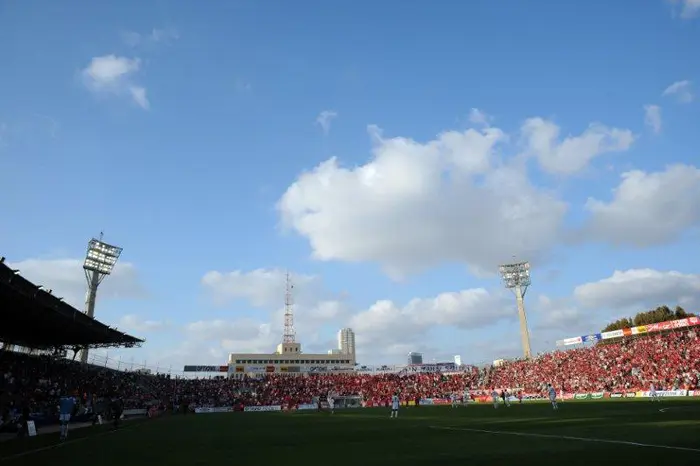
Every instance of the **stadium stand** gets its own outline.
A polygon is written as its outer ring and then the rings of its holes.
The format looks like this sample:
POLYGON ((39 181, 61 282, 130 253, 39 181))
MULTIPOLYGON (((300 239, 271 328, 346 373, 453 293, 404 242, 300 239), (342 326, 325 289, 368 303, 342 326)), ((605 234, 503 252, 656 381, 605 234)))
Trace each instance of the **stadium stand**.
POLYGON ((118 346, 132 347, 143 343, 143 341, 115 330, 104 324, 87 316, 41 287, 30 282, 21 276, 17 271, 12 269, 2 260, 0 264, 0 302, 3 324, 0 328, 0 341, 7 345, 17 345, 28 348, 39 349, 51 349, 69 347, 84 346, 92 348, 118 346))
POLYGON ((144 342, 134 337, 117 331, 102 323, 87 316, 40 287, 28 281, 7 265, 4 260, 0 260, 0 307, 2 311, 0 333, 0 432, 21 432, 22 421, 33 420, 37 426, 57 421, 56 405, 60 393, 69 390, 80 395, 83 400, 82 413, 90 413, 86 406, 94 406, 92 394, 104 393, 118 386, 130 400, 143 401, 137 374, 126 374, 89 366, 84 366, 63 357, 68 349, 122 346, 133 347, 144 342))
MULTIPOLYGON (((386 406, 396 392, 405 404, 415 404, 417 400, 438 400, 446 402, 451 394, 461 394, 467 389, 477 401, 495 388, 523 393, 527 397, 541 396, 546 383, 552 383, 559 393, 570 394, 605 393, 609 395, 634 395, 654 384, 658 390, 679 390, 700 395, 700 337, 694 328, 680 328, 670 331, 573 349, 542 354, 530 360, 507 361, 501 365, 484 367, 463 366, 450 372, 428 370, 373 373, 314 373, 302 375, 273 374, 235 379, 223 378, 189 379, 117 370, 81 364, 45 351, 40 355, 8 350, 6 345, 0 352, 0 412, 3 418, 0 430, 12 430, 18 416, 24 413, 40 425, 53 422, 56 417, 56 398, 62 390, 75 390, 82 400, 78 413, 87 415, 96 411, 100 398, 116 388, 129 408, 168 407, 175 409, 216 408, 231 410, 247 407, 276 407, 284 409, 311 405, 331 392, 340 397, 354 397, 362 401, 363 406, 386 406)), ((14 345, 47 350, 80 346, 136 346, 142 341, 116 331, 88 317, 22 278, 4 264, 0 264, 0 296, 4 321, 0 331, 0 341, 14 345)))

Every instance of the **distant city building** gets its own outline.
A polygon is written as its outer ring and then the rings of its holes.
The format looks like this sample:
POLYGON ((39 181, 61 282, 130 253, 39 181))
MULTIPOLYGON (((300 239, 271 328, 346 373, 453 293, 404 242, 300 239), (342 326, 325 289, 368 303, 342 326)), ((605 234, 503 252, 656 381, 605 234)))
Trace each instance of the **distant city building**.
POLYGON ((338 347, 340 354, 349 355, 355 355, 356 348, 355 347, 355 334, 351 328, 344 328, 338 331, 338 347))
POLYGON ((408 364, 410 365, 423 364, 423 355, 422 353, 414 352, 410 352, 408 355, 408 364))
POLYGON ((454 364, 458 366, 460 366, 462 364, 461 357, 460 355, 455 355, 454 358, 454 364))
POLYGON ((342 354, 340 349, 332 349, 328 351, 329 356, 330 355, 337 355, 342 354))

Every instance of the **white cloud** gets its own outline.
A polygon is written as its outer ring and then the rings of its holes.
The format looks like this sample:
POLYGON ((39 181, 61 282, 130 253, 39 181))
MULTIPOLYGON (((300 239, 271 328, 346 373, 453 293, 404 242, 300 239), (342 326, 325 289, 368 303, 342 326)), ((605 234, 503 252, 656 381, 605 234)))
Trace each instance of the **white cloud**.
MULTIPOLYGON (((536 317, 536 321, 535 332, 555 330, 560 332, 575 333, 576 331, 587 332, 591 332, 591 314, 583 312, 575 306, 571 299, 552 299, 545 295, 540 295, 535 303, 530 302, 528 315, 536 317)), ((558 335, 555 339, 559 339, 558 335)))
POLYGON ((358 341, 358 350, 365 354, 370 354, 374 351, 384 352, 389 345, 414 345, 422 339, 430 329, 437 327, 454 327, 464 329, 473 329, 492 325, 503 319, 516 318, 516 313, 512 300, 502 294, 492 294, 483 288, 442 293, 432 298, 416 298, 401 308, 389 300, 381 300, 376 302, 366 310, 356 314, 349 320, 349 325, 356 333, 358 341))
POLYGON ((136 104, 145 109, 149 109, 149 103, 146 96, 146 89, 139 85, 135 84, 133 80, 141 65, 140 59, 136 58, 132 59, 113 55, 107 55, 99 57, 94 57, 86 68, 82 70, 82 75, 84 83, 88 89, 97 94, 127 95, 131 97, 136 104))
POLYGON ((338 116, 337 112, 330 110, 324 110, 318 115, 316 119, 316 123, 323 129, 324 134, 328 134, 330 130, 331 126, 331 122, 338 116))
MULTIPOLYGON (((349 326, 355 330, 358 340, 358 351, 364 358, 364 362, 392 362, 388 358, 405 354, 404 348, 409 347, 413 350, 424 346, 423 337, 432 329, 440 327, 452 327, 460 329, 471 329, 487 327, 503 319, 515 319, 516 313, 512 298, 504 292, 493 294, 483 289, 471 289, 458 292, 442 293, 432 298, 415 298, 402 307, 389 300, 379 300, 368 308, 353 314, 344 302, 318 299, 316 303, 295 308, 295 325, 297 332, 297 341, 301 342, 305 352, 323 352, 336 346, 333 335, 327 334, 328 328, 337 329, 349 326)), ((243 318, 230 321, 224 320, 204 320, 190 323, 185 328, 186 340, 194 345, 220 348, 226 352, 255 352, 270 353, 281 340, 283 324, 283 309, 278 309, 257 319, 243 318)), ((267 294, 263 290, 247 294, 256 302, 261 302, 260 294, 267 294)), ((448 348, 440 348, 444 350, 453 351, 448 348)))
POLYGON ((121 34, 122 41, 127 45, 131 47, 146 46, 150 46, 161 43, 168 44, 175 40, 179 39, 179 32, 173 28, 153 28, 149 34, 143 34, 132 31, 123 31, 121 34))
MULTIPOLYGON (((284 303, 286 272, 280 269, 259 269, 248 272, 240 271, 225 272, 213 271, 207 272, 201 280, 202 284, 217 304, 224 305, 234 300, 241 299, 249 301, 254 307, 269 308, 283 307, 284 303)), ((300 274, 290 274, 291 282, 294 288, 294 299, 297 304, 308 304, 316 299, 317 285, 317 277, 300 274)))
POLYGON ((488 126, 492 119, 489 115, 476 108, 471 108, 469 115, 469 122, 475 125, 483 125, 488 126))
POLYGON ((277 343, 281 341, 280 331, 267 323, 262 323, 249 319, 241 319, 234 321, 215 320, 209 321, 197 321, 186 325, 185 330, 186 336, 195 341, 216 343, 225 351, 231 352, 272 353, 277 343))
POLYGON ((691 81, 687 80, 683 80, 675 82, 669 86, 663 91, 662 96, 668 96, 675 97, 679 102, 684 103, 691 103, 694 99, 694 95, 692 89, 692 85, 691 81))
POLYGON ((530 118, 523 123, 522 132, 527 145, 527 151, 536 157, 541 167, 549 173, 569 175, 582 170, 595 158, 606 153, 626 151, 630 148, 635 138, 632 132, 626 129, 611 128, 597 123, 590 125, 580 136, 567 136, 563 141, 559 142, 560 129, 555 123, 539 118, 530 118))
POLYGON ((587 308, 609 308, 618 310, 635 307, 635 312, 640 312, 661 305, 667 305, 672 306, 677 303, 683 305, 690 303, 697 303, 700 296, 700 275, 686 274, 674 271, 663 272, 651 269, 632 269, 625 271, 615 271, 611 277, 598 281, 577 286, 574 291, 574 296, 578 303, 587 308))
POLYGON ((523 169, 498 161, 495 151, 496 145, 508 139, 498 128, 470 129, 463 132, 449 131, 424 144, 405 138, 384 138, 376 127, 369 127, 374 144, 372 160, 359 167, 343 169, 334 157, 300 176, 286 191, 277 204, 282 222, 309 240, 315 258, 322 260, 339 260, 351 262, 378 262, 395 278, 444 261, 464 262, 475 268, 493 270, 500 261, 510 259, 513 254, 533 260, 542 256, 555 241, 567 206, 548 192, 530 185, 523 169))
POLYGON ((645 115, 644 119, 645 125, 651 129, 656 134, 660 133, 662 125, 661 112, 661 108, 657 105, 645 105, 644 108, 645 115))
POLYGON ((639 247, 661 244, 673 240, 686 230, 700 223, 700 169, 692 166, 678 164, 670 166, 661 172, 648 173, 638 170, 630 171, 622 174, 622 181, 618 187, 613 190, 613 199, 607 203, 590 197, 584 206, 591 214, 591 218, 584 231, 586 239, 607 241, 616 244, 628 244, 639 247))
POLYGON ((133 99, 140 107, 147 110, 150 106, 149 102, 146 96, 146 92, 145 88, 138 86, 132 86, 128 89, 133 99))
POLYGON ((683 19, 691 19, 697 17, 700 12, 700 0, 668 0, 674 4, 680 4, 681 11, 679 16, 683 19))
POLYGON ((139 333, 139 332, 148 333, 165 329, 168 325, 167 322, 150 320, 145 320, 138 316, 131 314, 122 317, 117 325, 118 329, 139 333))
MULTIPOLYGON (((11 267, 19 270, 22 276, 37 285, 41 285, 46 289, 52 289, 54 296, 61 297, 68 303, 80 310, 84 309, 84 304, 87 288, 87 284, 82 265, 82 260, 74 259, 28 259, 12 263, 11 267)), ((144 289, 138 278, 137 271, 133 264, 126 262, 118 262, 110 276, 101 284, 98 299, 142 298, 145 294, 144 289)))

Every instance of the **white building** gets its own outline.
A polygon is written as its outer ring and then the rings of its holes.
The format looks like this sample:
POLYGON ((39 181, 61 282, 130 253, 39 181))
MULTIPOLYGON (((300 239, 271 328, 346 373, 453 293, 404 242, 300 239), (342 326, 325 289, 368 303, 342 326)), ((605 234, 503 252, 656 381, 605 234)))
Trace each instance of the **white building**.
POLYGON ((260 374, 300 374, 312 372, 341 372, 354 370, 355 364, 355 354, 306 354, 302 352, 300 343, 279 343, 276 353, 267 354, 233 353, 229 355, 228 366, 229 376, 233 377, 260 374))
POLYGON ((351 328, 344 328, 338 331, 338 349, 340 350, 340 354, 351 355, 354 359, 356 351, 355 350, 355 334, 351 328))

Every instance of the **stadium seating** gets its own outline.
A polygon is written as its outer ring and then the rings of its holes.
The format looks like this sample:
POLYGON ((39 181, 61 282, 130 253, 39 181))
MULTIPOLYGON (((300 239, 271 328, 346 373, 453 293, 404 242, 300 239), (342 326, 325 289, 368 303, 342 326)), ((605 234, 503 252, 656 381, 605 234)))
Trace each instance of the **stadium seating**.
POLYGON ((34 356, 6 351, 0 352, 0 411, 5 422, 25 407, 36 418, 54 419, 57 398, 61 390, 74 390, 79 394, 84 406, 90 406, 91 400, 117 388, 124 399, 128 408, 143 408, 155 403, 188 405, 197 407, 276 405, 292 406, 311 402, 314 397, 330 392, 361 396, 367 406, 385 406, 393 394, 399 392, 403 401, 421 398, 442 398, 467 389, 478 395, 496 388, 520 389, 526 393, 540 393, 546 383, 552 383, 559 392, 621 392, 647 389, 652 382, 660 389, 697 389, 700 375, 700 339, 694 330, 622 341, 618 343, 543 354, 534 359, 509 361, 498 367, 470 367, 460 373, 325 374, 303 376, 275 375, 237 380, 223 378, 201 379, 181 379, 81 365, 72 361, 44 356, 34 356))

